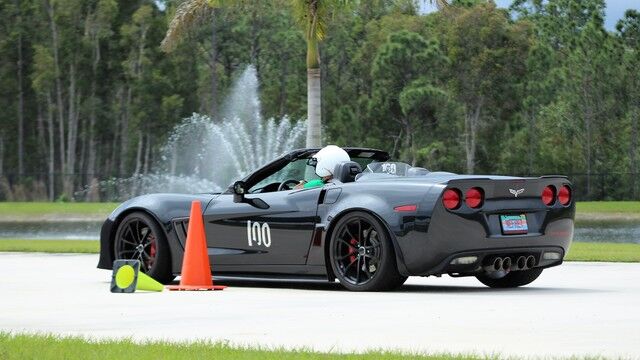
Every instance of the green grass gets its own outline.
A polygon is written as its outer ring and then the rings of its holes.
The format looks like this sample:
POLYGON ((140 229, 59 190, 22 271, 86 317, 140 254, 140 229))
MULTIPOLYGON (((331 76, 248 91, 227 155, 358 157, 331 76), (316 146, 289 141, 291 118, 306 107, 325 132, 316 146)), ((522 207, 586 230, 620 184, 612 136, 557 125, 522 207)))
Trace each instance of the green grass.
POLYGON ((0 239, 0 252, 35 252, 58 253, 98 253, 99 249, 99 242, 96 240, 44 240, 17 239, 0 239))
POLYGON ((441 354, 425 355, 383 351, 373 351, 361 354, 334 354, 320 353, 302 349, 298 350, 264 349, 253 347, 233 347, 225 343, 218 343, 203 341, 189 343, 185 342, 178 343, 159 341, 136 343, 130 340, 89 340, 79 337, 60 337, 52 335, 33 335, 0 333, 0 359, 154 359, 214 359, 218 360, 233 359, 272 359, 277 360, 300 359, 363 359, 498 359, 498 356, 481 356, 439 353, 441 354))
POLYGON ((102 215, 106 216, 119 205, 116 203, 72 203, 50 202, 0 202, 0 218, 4 216, 9 217, 55 215, 87 215, 91 216, 102 215))
POLYGON ((596 201, 592 202, 576 202, 576 213, 613 213, 636 214, 640 214, 640 201, 596 201))
POLYGON ((586 261, 609 262, 640 262, 640 244, 616 243, 591 243, 573 242, 565 259, 567 261, 586 261))

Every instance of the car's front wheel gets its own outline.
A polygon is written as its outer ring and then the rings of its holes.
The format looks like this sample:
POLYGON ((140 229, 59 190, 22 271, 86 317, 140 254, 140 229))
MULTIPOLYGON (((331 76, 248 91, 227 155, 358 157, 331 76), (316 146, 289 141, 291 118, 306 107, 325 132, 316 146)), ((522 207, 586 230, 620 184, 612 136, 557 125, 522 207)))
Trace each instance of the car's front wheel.
POLYGON ((383 225, 373 216, 364 212, 352 212, 339 219, 332 233, 329 248, 330 261, 334 273, 342 285, 346 288, 353 291, 371 291, 392 290, 402 285, 408 278, 398 273, 393 246, 383 225))
POLYGON ((485 285, 494 288, 513 288, 529 284, 535 280, 539 277, 543 270, 544 269, 538 268, 533 268, 533 269, 518 271, 509 272, 503 277, 495 279, 485 275, 481 275, 477 276, 478 280, 485 285))
POLYGON ((115 259, 131 259, 140 261, 140 270, 160 282, 166 284, 174 280, 174 277, 171 271, 171 261, 170 252, 165 234, 155 220, 150 216, 143 212, 133 212, 122 219, 119 224, 114 241, 114 251, 115 259))

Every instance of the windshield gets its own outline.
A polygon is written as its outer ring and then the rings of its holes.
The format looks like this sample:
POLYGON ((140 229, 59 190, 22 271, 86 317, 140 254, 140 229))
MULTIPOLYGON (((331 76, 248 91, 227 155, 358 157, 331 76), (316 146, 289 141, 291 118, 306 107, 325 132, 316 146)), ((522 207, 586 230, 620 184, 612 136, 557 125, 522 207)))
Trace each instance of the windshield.
POLYGON ((373 162, 368 164, 366 168, 363 172, 366 173, 370 173, 387 174, 397 176, 409 176, 409 170, 413 167, 408 164, 400 162, 373 162))
MULTIPOLYGON (((308 182, 315 179, 319 179, 320 177, 316 175, 314 167, 307 164, 307 158, 301 158, 290 162, 284 167, 260 181, 249 189, 249 193, 260 192, 264 188, 271 184, 278 183, 288 180, 294 180, 299 181, 304 180, 308 182)), ((362 168, 367 167, 374 159, 367 157, 351 157, 351 161, 357 162, 362 168)))

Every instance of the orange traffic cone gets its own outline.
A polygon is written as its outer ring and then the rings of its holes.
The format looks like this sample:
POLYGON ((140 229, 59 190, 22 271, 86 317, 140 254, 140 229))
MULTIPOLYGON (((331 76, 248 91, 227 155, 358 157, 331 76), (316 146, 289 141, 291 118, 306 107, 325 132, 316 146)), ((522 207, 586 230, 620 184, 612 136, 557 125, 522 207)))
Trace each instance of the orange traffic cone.
POLYGON ((222 290, 227 286, 214 286, 212 280, 210 264, 208 254, 201 207, 200 201, 193 201, 192 204, 187 234, 185 250, 182 267, 180 285, 166 286, 170 290, 222 290))

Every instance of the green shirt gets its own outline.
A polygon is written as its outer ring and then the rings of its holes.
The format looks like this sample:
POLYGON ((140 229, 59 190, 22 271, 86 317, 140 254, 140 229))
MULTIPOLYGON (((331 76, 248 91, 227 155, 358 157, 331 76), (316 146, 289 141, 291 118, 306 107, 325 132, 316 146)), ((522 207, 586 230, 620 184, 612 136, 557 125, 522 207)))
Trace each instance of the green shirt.
POLYGON ((321 179, 316 179, 308 181, 304 184, 303 188, 308 189, 306 188, 311 188, 323 186, 324 185, 324 181, 321 179))

